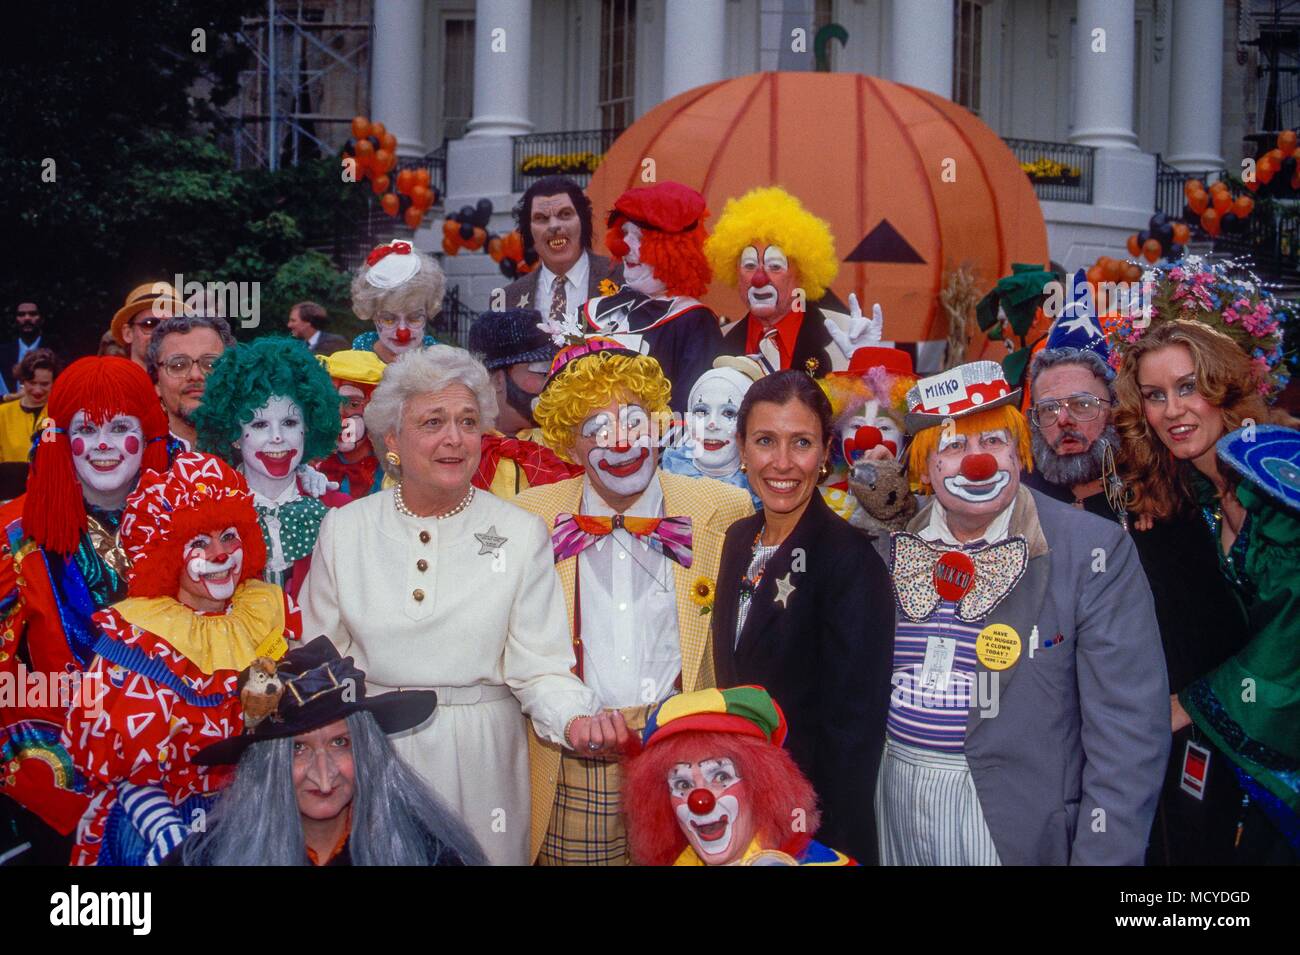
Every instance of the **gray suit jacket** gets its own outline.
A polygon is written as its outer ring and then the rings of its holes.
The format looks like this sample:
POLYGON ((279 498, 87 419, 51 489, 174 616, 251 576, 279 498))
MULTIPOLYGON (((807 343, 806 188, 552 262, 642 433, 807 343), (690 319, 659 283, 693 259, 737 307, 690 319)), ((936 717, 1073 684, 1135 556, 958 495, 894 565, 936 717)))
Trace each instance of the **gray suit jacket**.
MULTIPOLYGON (((536 309, 537 287, 540 269, 540 262, 533 270, 505 287, 506 299, 505 307, 510 308, 526 307, 536 309), (521 306, 520 302, 525 292, 527 296, 527 306, 521 306)), ((588 251, 589 271, 587 299, 595 298, 600 295, 599 286, 602 280, 608 278, 620 285, 623 281, 622 266, 613 264, 610 259, 588 251)))
MULTIPOLYGON (((979 678, 991 690, 969 713, 965 749, 982 810, 1002 862, 1009 865, 1142 865, 1171 744, 1169 687, 1153 600, 1133 542, 1119 525, 1063 504, 1021 486, 1008 535, 1026 538, 1030 558, 1020 583, 988 614, 985 624, 1009 624, 1021 637, 1021 653, 1012 667, 994 674, 978 663, 979 678)), ((932 505, 925 506, 907 526, 914 533, 927 525, 932 505)))

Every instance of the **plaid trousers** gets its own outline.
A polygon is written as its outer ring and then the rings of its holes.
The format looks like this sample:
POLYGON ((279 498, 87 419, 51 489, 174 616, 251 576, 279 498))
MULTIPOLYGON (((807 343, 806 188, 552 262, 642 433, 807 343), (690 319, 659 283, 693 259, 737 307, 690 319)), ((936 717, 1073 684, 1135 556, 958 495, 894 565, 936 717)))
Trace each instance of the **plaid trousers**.
MULTIPOLYGON (((621 805, 622 768, 617 758, 586 758, 574 755, 566 749, 562 754, 552 815, 537 861, 540 866, 631 865, 621 805)), ((641 733, 653 705, 621 709, 630 732, 641 733)))

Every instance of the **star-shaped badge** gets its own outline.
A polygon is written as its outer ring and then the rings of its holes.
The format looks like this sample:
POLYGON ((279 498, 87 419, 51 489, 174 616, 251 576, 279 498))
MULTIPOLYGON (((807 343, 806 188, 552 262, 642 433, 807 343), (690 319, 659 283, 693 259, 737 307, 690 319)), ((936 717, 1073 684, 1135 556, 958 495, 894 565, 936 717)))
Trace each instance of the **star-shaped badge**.
POLYGON ((519 299, 518 308, 528 308, 529 306, 530 293, 523 293, 519 299))
POLYGON ((784 609, 788 607, 787 601, 793 593, 795 589, 795 585, 789 582, 791 574, 787 573, 784 577, 776 580, 777 594, 773 601, 781 604, 784 609))
POLYGON ((478 555, 494 555, 507 542, 508 538, 498 535, 495 525, 491 525, 486 533, 475 533, 474 537, 481 545, 478 555))

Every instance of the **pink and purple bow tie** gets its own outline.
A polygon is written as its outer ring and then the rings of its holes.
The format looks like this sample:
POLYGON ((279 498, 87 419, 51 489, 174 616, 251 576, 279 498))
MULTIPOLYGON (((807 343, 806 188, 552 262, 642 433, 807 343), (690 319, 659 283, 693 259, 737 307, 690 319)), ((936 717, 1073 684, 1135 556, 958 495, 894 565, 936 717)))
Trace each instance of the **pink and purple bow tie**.
POLYGON ((692 534, 690 517, 627 517, 623 515, 599 516, 558 514, 551 536, 554 558, 557 563, 568 558, 576 556, 599 539, 621 528, 647 543, 653 548, 687 569, 692 565, 692 534))

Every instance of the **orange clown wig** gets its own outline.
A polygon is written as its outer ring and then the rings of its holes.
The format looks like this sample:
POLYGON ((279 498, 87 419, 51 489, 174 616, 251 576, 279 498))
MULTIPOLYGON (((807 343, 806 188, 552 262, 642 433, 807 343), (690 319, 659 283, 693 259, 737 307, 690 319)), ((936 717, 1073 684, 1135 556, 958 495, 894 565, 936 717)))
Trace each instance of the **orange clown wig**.
POLYGON ((709 214, 703 195, 677 182, 665 181, 651 186, 632 189, 620 196, 609 215, 606 246, 617 261, 621 262, 631 252, 622 232, 625 222, 635 223, 641 229, 640 262, 653 267, 655 277, 665 284, 667 295, 699 298, 706 293, 713 274, 703 251, 707 236, 703 223, 709 214))
POLYGON ((923 478, 927 474, 930 456, 938 449, 940 438, 947 428, 953 428, 953 433, 970 436, 1001 429, 1008 432, 1011 442, 1017 449, 1021 465, 1025 470, 1032 470, 1032 457, 1030 431, 1027 421, 1018 409, 1009 404, 982 411, 954 417, 920 431, 913 438, 908 453, 909 481, 914 493, 923 491, 923 478))

